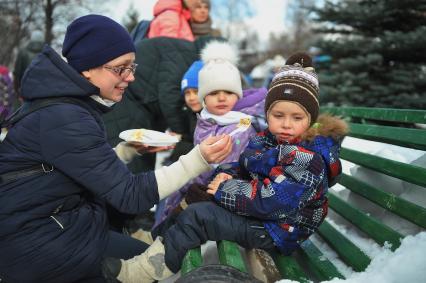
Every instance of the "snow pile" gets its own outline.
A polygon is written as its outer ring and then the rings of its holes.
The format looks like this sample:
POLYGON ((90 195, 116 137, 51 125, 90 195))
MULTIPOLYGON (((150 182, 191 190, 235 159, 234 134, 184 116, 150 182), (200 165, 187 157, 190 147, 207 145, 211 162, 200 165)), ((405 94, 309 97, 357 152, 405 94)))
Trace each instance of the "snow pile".
MULTIPOLYGON (((426 195, 422 187, 374 171, 351 163, 343 160, 344 173, 351 175, 360 180, 375 187, 423 207, 426 207, 426 195)), ((376 142, 368 141, 350 137, 346 137, 342 146, 348 148, 404 163, 426 168, 426 156, 425 151, 418 150, 376 142)), ((422 229, 406 220, 369 201, 355 193, 350 192, 340 185, 332 188, 332 190, 337 192, 341 197, 353 205, 404 235, 413 235, 422 231, 422 229)), ((335 222, 342 224, 339 220, 335 222)))
POLYGON ((340 282, 353 283, 359 283, 368 281, 377 283, 408 282, 422 282, 426 276, 426 232, 422 232, 414 236, 408 236, 404 238, 400 247, 395 252, 385 249, 375 257, 365 271, 361 273, 354 273, 347 280, 335 279, 327 282, 334 283, 340 282))
MULTIPOLYGON (((334 279, 330 281, 323 281, 330 283, 337 283, 341 282, 350 283, 362 283, 366 282, 383 283, 421 282, 423 282, 426 277, 426 232, 422 232, 414 236, 408 236, 404 238, 400 246, 395 252, 385 249, 375 257, 365 271, 360 273, 353 273, 350 277, 345 280, 339 279, 334 279)), ((287 280, 280 280, 279 283, 289 283, 295 281, 287 280)))

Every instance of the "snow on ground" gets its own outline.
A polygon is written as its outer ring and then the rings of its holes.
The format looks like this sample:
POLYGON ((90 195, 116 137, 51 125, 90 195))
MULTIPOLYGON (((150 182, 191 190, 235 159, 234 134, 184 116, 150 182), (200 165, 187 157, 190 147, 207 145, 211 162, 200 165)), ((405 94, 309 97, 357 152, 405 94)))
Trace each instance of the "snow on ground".
MULTIPOLYGON (((339 279, 334 279, 330 281, 324 281, 321 283, 338 283, 342 282, 351 283, 363 283, 367 282, 382 283, 411 283, 424 282, 426 275, 426 232, 422 232, 414 236, 408 236, 404 238, 400 247, 392 253, 389 249, 384 249, 373 259, 371 263, 364 272, 354 273, 345 280, 339 279)), ((279 283, 285 283, 296 282, 290 280, 280 280, 279 283)))

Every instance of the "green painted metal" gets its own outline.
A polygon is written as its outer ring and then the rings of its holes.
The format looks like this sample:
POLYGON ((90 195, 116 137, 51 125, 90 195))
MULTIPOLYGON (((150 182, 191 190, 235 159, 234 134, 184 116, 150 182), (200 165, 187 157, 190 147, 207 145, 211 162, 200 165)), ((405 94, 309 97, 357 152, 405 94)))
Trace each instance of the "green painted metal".
POLYGON ((386 121, 402 122, 411 123, 426 123, 426 111, 424 110, 398 109, 380 108, 354 107, 321 107, 321 113, 329 113, 346 117, 354 117, 386 121))
POLYGON ((335 250, 343 261, 354 269, 355 271, 360 272, 364 271, 371 262, 370 258, 352 242, 333 227, 328 221, 324 221, 319 228, 319 233, 324 240, 335 250))
POLYGON ((218 252, 219 256, 219 260, 221 264, 228 265, 238 269, 239 270, 243 272, 247 272, 247 270, 244 261, 242 257, 238 246, 236 243, 224 240, 217 242, 218 252))
POLYGON ((198 247, 188 251, 183 260, 183 262, 181 268, 181 274, 183 275, 188 273, 201 266, 203 261, 201 253, 201 249, 202 248, 198 247))
POLYGON ((369 185, 366 183, 356 179, 354 177, 344 174, 342 174, 338 182, 350 190, 364 197, 386 209, 410 221, 423 228, 426 228, 426 208, 417 205, 407 201, 398 197, 393 194, 384 192, 381 190, 369 185))
POLYGON ((386 242, 390 243, 392 245, 391 250, 394 250, 400 246, 400 240, 404 237, 399 233, 397 232, 373 218, 369 216, 342 200, 333 193, 329 192, 328 196, 329 200, 330 207, 335 211, 368 235, 378 243, 382 245, 386 242))
POLYGON ((423 187, 426 187, 426 169, 418 166, 403 163, 391 160, 377 156, 365 153, 360 152, 346 148, 342 148, 340 155, 341 158, 363 166, 365 167, 385 174, 391 176, 416 184, 423 187))
POLYGON ((338 270, 321 252, 310 240, 305 240, 301 245, 301 254, 302 260, 306 263, 309 268, 315 275, 320 281, 329 280, 335 278, 346 279, 338 270))
POLYGON ((349 136, 375 141, 391 144, 422 150, 426 150, 426 131, 423 129, 416 129, 375 125, 363 124, 349 123, 350 129, 349 136))
POLYGON ((311 282, 308 278, 305 273, 296 261, 293 256, 285 256, 281 254, 277 253, 275 253, 271 255, 283 279, 289 279, 294 281, 303 282, 311 282))

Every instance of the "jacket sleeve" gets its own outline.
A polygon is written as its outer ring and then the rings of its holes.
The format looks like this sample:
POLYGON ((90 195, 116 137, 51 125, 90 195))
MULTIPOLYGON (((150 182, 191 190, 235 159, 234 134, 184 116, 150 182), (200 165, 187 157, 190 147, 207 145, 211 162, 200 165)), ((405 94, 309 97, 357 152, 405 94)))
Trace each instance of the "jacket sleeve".
MULTIPOLYGON (((263 176, 256 174, 260 178, 255 178, 250 182, 237 179, 233 179, 223 182, 216 193, 215 198, 218 203, 229 210, 238 214, 250 216, 265 220, 273 220, 284 219, 295 221, 299 211, 311 200, 315 198, 322 181, 325 176, 324 163, 320 155, 312 152, 306 152, 296 147, 296 148, 278 160, 283 165, 272 167, 267 176, 263 176)), ((278 155, 274 158, 278 159, 278 155)))
MULTIPOLYGON (((136 174, 132 174, 118 157, 106 140, 105 134, 91 114, 81 107, 74 105, 58 105, 45 108, 40 115, 41 121, 40 125, 41 147, 43 158, 56 169, 98 197, 105 200, 118 210, 122 212, 135 214, 144 212, 153 206, 159 200, 158 181, 153 171, 136 174)), ((169 184, 169 186, 163 185, 166 190, 164 194, 180 188, 169 184)), ((188 181, 191 176, 184 175, 193 168, 187 168, 180 178, 188 181)))

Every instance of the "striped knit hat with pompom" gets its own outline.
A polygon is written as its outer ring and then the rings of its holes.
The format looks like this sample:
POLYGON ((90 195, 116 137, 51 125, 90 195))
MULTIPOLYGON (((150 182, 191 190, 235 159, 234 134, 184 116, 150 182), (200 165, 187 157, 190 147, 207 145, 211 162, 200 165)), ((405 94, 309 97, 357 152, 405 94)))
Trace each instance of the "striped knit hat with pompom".
POLYGON ((265 110, 266 116, 272 106, 279 101, 289 101, 297 103, 300 106, 310 115, 310 123, 311 125, 315 123, 319 113, 319 86, 318 77, 312 65, 312 59, 308 54, 301 52, 294 54, 288 58, 285 65, 275 75, 270 85, 267 96, 265 100, 265 110))

